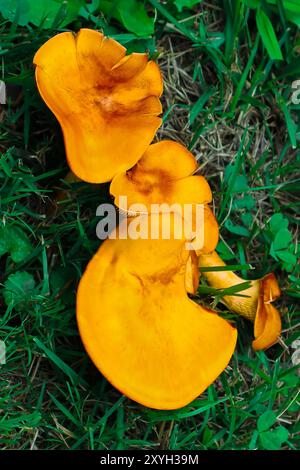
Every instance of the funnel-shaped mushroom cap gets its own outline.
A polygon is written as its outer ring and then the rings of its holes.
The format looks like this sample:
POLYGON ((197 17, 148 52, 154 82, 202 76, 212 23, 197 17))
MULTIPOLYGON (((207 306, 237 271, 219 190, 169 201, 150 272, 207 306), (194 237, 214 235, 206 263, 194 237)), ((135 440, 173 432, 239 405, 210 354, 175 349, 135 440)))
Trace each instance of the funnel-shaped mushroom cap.
MULTIPOLYGON (((278 310, 270 304, 280 296, 280 290, 274 274, 269 274, 260 279, 250 281, 250 287, 237 293, 244 296, 227 295, 223 297, 222 302, 232 311, 254 322, 254 333, 255 339, 252 344, 254 349, 259 350, 266 349, 276 343, 281 332, 281 319, 278 310)), ((245 282, 245 280, 236 275, 233 271, 212 271, 203 273, 211 286, 218 289, 222 289, 234 286, 245 282)), ((210 267, 227 266, 215 251, 214 253, 199 256, 199 266, 204 267, 210 267)), ((189 285, 193 281, 189 280, 189 285)))
POLYGON ((60 122, 63 131, 68 162, 73 172, 84 181, 95 183, 110 181, 116 173, 127 170, 135 164, 151 142, 162 120, 158 117, 162 110, 159 98, 162 92, 162 79, 158 66, 152 61, 148 61, 147 55, 135 53, 126 56, 126 49, 116 41, 106 38, 99 32, 87 29, 81 29, 76 36, 69 32, 58 34, 46 42, 35 54, 34 61, 36 68, 36 80, 41 96, 60 122))
MULTIPOLYGON (((170 239, 135 239, 110 239, 105 241, 89 264, 80 282, 77 297, 77 317, 81 337, 89 355, 97 367, 114 386, 130 398, 146 406, 159 409, 176 409, 189 403, 211 384, 227 365, 234 350, 237 334, 235 329, 226 321, 196 304, 188 298, 185 288, 185 271, 189 253, 185 248, 185 241, 174 237, 172 232, 170 239)), ((154 220, 146 216, 139 216, 134 219, 135 224, 143 223, 147 218, 150 227, 154 220)), ((166 215, 159 215, 160 223, 166 215)), ((121 223, 120 230, 125 230, 121 223)))
POLYGON ((212 194, 206 179, 202 176, 193 174, 198 168, 197 162, 193 155, 183 146, 176 142, 167 140, 151 145, 138 162, 131 170, 118 174, 113 180, 110 186, 110 191, 115 199, 115 203, 120 209, 138 214, 145 212, 150 213, 163 213, 172 212, 179 213, 193 229, 195 236, 195 247, 198 239, 200 248, 195 251, 198 253, 209 253, 215 249, 218 241, 218 224, 211 210, 207 205, 212 199, 212 194), (199 225, 196 224, 196 211, 202 206, 203 212, 199 212, 199 225), (122 204, 125 199, 126 207, 122 204))
POLYGON ((144 154, 135 166, 129 171, 118 174, 113 180, 110 187, 110 192, 114 196, 116 205, 123 209, 120 197, 127 196, 127 202, 128 206, 135 204, 144 204, 147 208, 148 212, 154 212, 153 204, 202 204, 211 202, 212 196, 210 188, 206 180, 203 176, 191 176, 198 168, 197 162, 193 155, 183 146, 176 142, 167 140, 150 145, 144 154))

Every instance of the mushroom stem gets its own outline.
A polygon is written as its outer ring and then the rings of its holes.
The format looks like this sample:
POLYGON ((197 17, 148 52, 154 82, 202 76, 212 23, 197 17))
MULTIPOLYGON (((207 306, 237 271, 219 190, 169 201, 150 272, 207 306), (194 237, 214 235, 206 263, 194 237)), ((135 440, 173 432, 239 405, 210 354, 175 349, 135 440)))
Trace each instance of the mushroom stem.
MULTIPOLYGON (((222 302, 232 311, 254 322, 256 314, 260 288, 258 280, 253 280, 250 287, 238 293, 244 297, 233 295, 227 295, 222 298, 222 302)), ((203 272, 203 275, 211 286, 217 289, 224 289, 246 282, 232 271, 225 270, 223 271, 211 271, 203 272)), ((226 264, 215 251, 210 254, 200 254, 198 259, 200 267, 225 267, 226 264)))
MULTIPOLYGON (((280 289, 274 274, 270 273, 260 279, 250 281, 252 286, 238 293, 248 297, 243 297, 232 295, 223 296, 222 302, 232 311, 250 320, 254 323, 254 333, 255 339, 252 344, 253 348, 256 350, 266 349, 276 343, 281 332, 281 319, 278 311, 271 303, 280 296, 280 289)), ((202 273, 210 285, 218 289, 222 289, 237 285, 245 281, 232 271, 209 271, 202 273)), ((215 251, 210 254, 199 254, 198 261, 200 267, 208 267, 227 266, 215 251)))

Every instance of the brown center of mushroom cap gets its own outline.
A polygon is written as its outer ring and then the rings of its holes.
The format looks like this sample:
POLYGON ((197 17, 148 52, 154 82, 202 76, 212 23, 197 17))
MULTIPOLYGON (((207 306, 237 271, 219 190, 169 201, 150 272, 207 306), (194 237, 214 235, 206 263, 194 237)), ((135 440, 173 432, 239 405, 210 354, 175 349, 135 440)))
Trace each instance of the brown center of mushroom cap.
POLYGON ((128 112, 128 107, 121 104, 114 100, 112 95, 105 94, 103 95, 95 94, 93 101, 94 105, 98 108, 102 116, 106 119, 111 119, 115 117, 121 117, 125 116, 128 112))
MULTIPOLYGON (((100 110, 99 111, 103 118, 110 121, 116 117, 120 117, 124 118, 130 113, 132 114, 142 112, 144 105, 144 100, 134 101, 125 103, 125 102, 122 103, 117 97, 117 93, 114 93, 114 90, 102 90, 102 93, 99 93, 95 87, 92 93, 90 90, 87 96, 84 91, 82 94, 84 94, 87 106, 87 114, 91 104, 100 110)), ((84 107, 83 100, 82 102, 84 107)))
POLYGON ((94 99, 95 104, 98 105, 103 108, 103 110, 107 111, 108 112, 113 112, 115 107, 115 104, 111 97, 107 96, 96 96, 94 99))
POLYGON ((140 169, 138 163, 133 169, 127 172, 128 177, 136 187, 139 192, 145 195, 149 195, 152 194, 152 200, 160 201, 161 197, 157 198, 157 196, 164 196, 169 194, 172 189, 173 185, 172 181, 169 180, 169 175, 167 172, 157 168, 150 170, 145 171, 144 169, 140 169))

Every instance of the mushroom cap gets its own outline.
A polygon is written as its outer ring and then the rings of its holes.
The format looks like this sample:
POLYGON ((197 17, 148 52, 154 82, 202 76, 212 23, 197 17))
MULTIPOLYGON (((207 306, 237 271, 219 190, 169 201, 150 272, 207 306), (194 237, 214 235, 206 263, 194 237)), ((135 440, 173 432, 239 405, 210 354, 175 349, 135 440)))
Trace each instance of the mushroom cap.
POLYGON ((161 124, 161 119, 157 116, 163 111, 159 100, 163 86, 160 70, 154 61, 148 61, 148 55, 135 53, 126 56, 126 49, 116 41, 105 37, 102 33, 88 29, 82 29, 75 35, 70 32, 61 33, 48 40, 36 53, 33 61, 36 66, 36 82, 42 98, 55 115, 62 127, 68 163, 72 171, 82 180, 93 183, 109 182, 119 171, 125 171, 133 166, 144 152, 152 140, 156 131, 161 124))
POLYGON ((252 344, 253 348, 256 350, 266 349, 268 348, 278 341, 278 338, 281 333, 282 328, 280 315, 278 311, 271 303, 281 295, 281 292, 274 274, 270 273, 260 280, 259 279, 260 287, 260 292, 257 305, 257 309, 254 324, 254 333, 255 339, 252 344))
MULTIPOLYGON (((121 172, 115 176, 110 185, 110 191, 115 199, 115 203, 120 209, 124 209, 120 197, 127 196, 127 207, 136 204, 144 204, 149 212, 155 212, 154 204, 158 205, 163 204, 203 204, 211 202, 212 198, 212 194, 209 186, 205 178, 199 175, 192 176, 197 169, 198 165, 196 160, 192 154, 182 145, 174 141, 166 140, 150 145, 134 167, 130 170, 126 172, 121 172)), ((157 208, 157 210, 164 211, 157 208)))
POLYGON ((123 211, 135 214, 148 213, 178 212, 191 226, 195 234, 194 241, 196 253, 208 253, 214 250, 217 244, 219 234, 217 221, 207 204, 212 201, 212 194, 206 179, 202 176, 192 174, 197 170, 198 166, 196 159, 185 147, 174 141, 167 140, 150 145, 136 165, 128 171, 120 173, 113 178, 110 187, 110 192, 114 196, 116 205, 123 211), (203 210, 203 216, 197 228, 196 222, 196 211, 202 204, 203 210), (126 197, 126 206, 122 205, 124 196, 126 197), (197 249, 196 242, 200 242, 197 249))
MULTIPOLYGON (((135 239, 107 239, 88 265, 79 285, 77 296, 77 319, 82 340, 88 353, 96 366, 115 387, 132 399, 146 406, 158 409, 176 409, 188 404, 210 385, 227 365, 235 348, 237 332, 229 323, 210 311, 198 305, 188 298, 185 287, 185 273, 189 252, 185 248, 185 239, 175 239, 173 232, 170 239, 135 239)), ((142 221, 149 216, 137 216, 134 221, 142 221)), ((160 214, 159 221, 164 218, 166 214, 160 214)), ((123 230, 122 224, 118 230, 123 230)))

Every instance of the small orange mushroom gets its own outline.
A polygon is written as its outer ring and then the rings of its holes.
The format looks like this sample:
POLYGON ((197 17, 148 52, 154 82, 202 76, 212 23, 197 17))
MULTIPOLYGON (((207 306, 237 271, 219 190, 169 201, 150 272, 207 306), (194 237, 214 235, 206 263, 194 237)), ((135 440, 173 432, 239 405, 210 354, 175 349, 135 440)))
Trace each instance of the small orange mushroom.
POLYGON ((63 131, 68 162, 73 173, 84 181, 95 183, 109 182, 119 171, 125 171, 133 166, 144 152, 152 140, 156 131, 161 124, 161 119, 158 117, 162 110, 159 98, 162 92, 162 79, 160 71, 155 62, 149 61, 147 54, 132 53, 126 56, 126 49, 115 40, 106 38, 99 32, 88 29, 81 29, 76 36, 70 32, 61 33, 48 40, 36 53, 33 61, 36 66, 36 81, 42 98, 58 119, 63 131))
MULTIPOLYGON (((146 406, 158 409, 176 409, 188 404, 209 386, 227 365, 234 350, 237 336, 236 329, 216 314, 198 305, 188 298, 185 287, 185 275, 189 251, 185 249, 185 239, 176 239, 173 231, 170 239, 155 239, 122 239, 118 238, 106 240, 90 262, 80 282, 77 297, 77 319, 82 340, 88 353, 98 369, 119 390, 132 399, 146 406)), ((159 217, 138 216, 134 219, 140 223, 146 220, 150 231, 152 223, 161 222, 170 214, 159 214, 159 217)), ((125 230, 123 221, 117 232, 125 230)), ((176 225, 176 214, 171 215, 176 225)))
MULTIPOLYGON (((279 297, 281 293, 276 279, 273 273, 265 276, 261 279, 250 281, 252 286, 238 293, 247 297, 242 297, 231 295, 227 295, 222 298, 222 302, 232 311, 246 318, 254 323, 254 333, 255 339, 252 344, 255 350, 266 349, 276 343, 281 332, 281 320, 279 312, 271 303, 279 297)), ((240 284, 246 281, 231 271, 210 271, 208 272, 203 272, 203 274, 211 286, 218 289, 222 289, 240 284)), ((226 266, 223 261, 216 252, 209 254, 199 254, 199 266, 204 267, 211 267, 226 266)), ((188 280, 187 287, 191 284, 192 280, 188 280)))
MULTIPOLYGON (((166 140, 151 145, 134 167, 126 172, 121 172, 113 178, 110 187, 110 192, 114 197, 115 204, 122 210, 126 210, 134 205, 141 205, 145 207, 147 213, 175 211, 177 206, 182 215, 185 215, 183 209, 186 204, 195 209, 197 205, 203 204, 204 208, 203 217, 204 238, 201 249, 196 252, 208 253, 214 250, 218 241, 218 224, 208 204, 212 199, 212 194, 209 185, 203 176, 194 174, 198 168, 198 164, 194 156, 182 145, 174 141, 166 140), (122 204, 122 199, 126 195, 126 208, 122 204)), ((191 217, 191 223, 195 229, 195 213, 191 212, 186 217, 191 217)))
POLYGON ((201 204, 208 203, 212 201, 212 196, 210 188, 205 178, 199 175, 195 176, 193 174, 198 168, 197 162, 193 155, 182 145, 174 141, 166 140, 150 145, 134 167, 125 172, 121 172, 115 176, 110 185, 110 192, 114 196, 116 205, 122 209, 120 197, 126 195, 128 206, 135 204, 144 204, 147 208, 148 212, 153 212, 153 204, 201 204))

